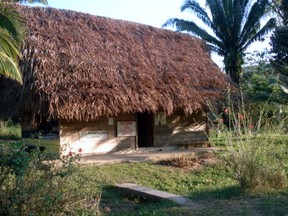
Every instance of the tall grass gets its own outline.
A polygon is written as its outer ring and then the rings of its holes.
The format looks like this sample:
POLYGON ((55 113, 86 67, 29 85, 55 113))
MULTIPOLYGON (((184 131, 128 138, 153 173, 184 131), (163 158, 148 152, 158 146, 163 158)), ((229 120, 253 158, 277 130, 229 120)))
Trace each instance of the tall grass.
POLYGON ((3 140, 7 140, 11 139, 13 140, 17 140, 21 139, 21 126, 19 124, 15 124, 10 120, 6 121, 0 121, 0 139, 3 140))
POLYGON ((226 116, 213 115, 219 118, 223 116, 229 119, 229 124, 223 120, 218 119, 218 123, 215 128, 217 132, 211 133, 215 136, 209 140, 213 143, 219 143, 224 146, 225 150, 221 157, 227 169, 233 173, 233 177, 237 180, 242 189, 246 189, 253 190, 257 188, 268 189, 277 189, 287 187, 287 159, 288 155, 287 151, 288 141, 287 137, 283 136, 285 123, 282 122, 287 120, 284 117, 280 123, 269 117, 265 106, 257 112, 250 107, 245 105, 243 101, 238 106, 232 106, 230 102, 226 116))

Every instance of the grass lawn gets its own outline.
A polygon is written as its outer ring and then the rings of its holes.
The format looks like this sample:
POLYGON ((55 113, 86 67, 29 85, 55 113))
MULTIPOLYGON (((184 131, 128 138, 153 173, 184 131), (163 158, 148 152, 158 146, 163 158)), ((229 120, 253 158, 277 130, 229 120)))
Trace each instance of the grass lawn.
POLYGON ((55 152, 55 153, 59 152, 60 144, 59 145, 59 140, 51 140, 37 139, 25 138, 24 140, 23 138, 23 143, 26 144, 32 144, 38 146, 44 146, 48 151, 55 152))
MULTIPOLYGON (((251 192, 241 191, 237 182, 232 178, 232 174, 227 171, 222 163, 211 164, 202 166, 198 169, 172 167, 153 162, 133 162, 127 163, 106 164, 99 166, 83 166, 77 167, 74 174, 66 178, 63 187, 63 191, 72 191, 79 201, 85 201, 85 208, 77 208, 77 203, 71 203, 71 208, 75 207, 74 215, 97 215, 98 208, 102 215, 148 215, 160 216, 171 215, 211 215, 215 216, 220 215, 286 215, 288 211, 288 188, 277 190, 263 190, 259 188, 251 192), (181 206, 171 202, 155 202, 137 197, 131 197, 122 195, 113 185, 124 182, 135 183, 144 186, 177 194, 182 195, 189 198, 196 203, 198 207, 193 209, 181 206), (100 204, 98 207, 98 200, 100 200, 100 204)), ((287 151, 288 136, 280 135, 271 135, 271 142, 280 146, 283 151, 287 151)), ((225 140, 221 137, 212 139, 212 143, 221 146, 225 140)), ((17 134, 17 130, 13 129, 0 135, 5 138, 9 134, 17 134)), ((286 174, 288 174, 288 156, 285 162, 286 170, 286 174)), ((255 138, 261 145, 261 137, 255 138)), ((49 143, 50 149, 54 149, 53 143, 49 143)), ((8 136, 10 140, 13 136, 8 136)))
MULTIPOLYGON (((91 188, 102 188, 102 195, 100 203, 100 208, 103 214, 112 215, 268 215, 286 215, 288 211, 288 188, 279 190, 258 188, 249 192, 241 190, 237 181, 232 178, 232 174, 227 171, 222 163, 212 165, 204 166, 200 169, 195 170, 187 168, 179 168, 164 166, 150 162, 144 163, 131 163, 109 164, 99 166, 81 167, 75 175, 83 175, 90 180, 86 187, 90 188, 89 184, 95 185, 91 188), (198 204, 198 208, 190 209, 186 207, 181 207, 169 202, 159 203, 150 202, 136 198, 123 197, 111 186, 122 182, 129 182, 156 189, 182 195, 189 198, 198 204)), ((288 136, 280 135, 272 135, 265 139, 270 139, 274 146, 287 153, 288 136)), ((220 147, 224 140, 222 137, 214 139, 214 144, 220 147), (221 143, 216 143, 219 139, 221 143)), ((255 141, 261 145, 264 138, 260 137, 255 137, 255 141)), ((288 173, 288 156, 284 162, 287 176, 288 173)))
POLYGON ((59 140, 50 140, 38 139, 26 138, 22 140, 21 137, 21 128, 20 124, 13 124, 8 122, 0 122, 1 123, 2 123, 2 128, 0 125, 0 139, 2 142, 13 141, 19 142, 19 144, 30 144, 38 146, 44 146, 48 151, 55 152, 59 152, 60 144, 59 145, 59 140))
MULTIPOLYGON (((136 163, 130 163, 108 164, 99 166, 81 167, 75 174, 74 178, 79 180, 79 176, 84 176, 87 180, 83 189, 86 190, 86 195, 94 191, 102 189, 102 195, 100 203, 100 208, 103 213, 109 212, 109 215, 285 215, 288 211, 288 189, 265 192, 257 191, 247 193, 240 190, 237 184, 225 170, 221 164, 206 166, 199 170, 192 170, 185 168, 175 168, 156 164, 151 162, 140 163, 136 163), (131 182, 156 189, 179 194, 190 198, 200 206, 192 210, 185 207, 181 207, 169 202, 157 203, 151 202, 137 198, 132 198, 121 196, 116 189, 110 186, 124 182, 131 182)), ((77 183, 70 183, 76 187, 77 183)))

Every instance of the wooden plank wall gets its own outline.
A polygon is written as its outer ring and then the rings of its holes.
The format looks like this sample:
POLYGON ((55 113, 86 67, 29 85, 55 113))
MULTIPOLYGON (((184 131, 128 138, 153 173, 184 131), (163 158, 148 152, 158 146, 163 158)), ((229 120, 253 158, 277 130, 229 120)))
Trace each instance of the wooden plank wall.
POLYGON ((159 124, 158 125, 156 121, 154 126, 155 134, 154 136, 155 140, 155 147, 175 146, 179 144, 186 144, 200 142, 198 143, 205 142, 208 140, 207 134, 206 117, 205 113, 198 113, 190 116, 186 116, 182 114, 177 113, 166 117, 166 124, 159 124))
MULTIPOLYGON (((113 118, 113 124, 108 124, 108 117, 100 117, 97 121, 89 122, 69 122, 64 120, 60 120, 60 143, 61 149, 64 154, 71 150, 76 152, 81 148, 84 153, 103 153, 119 151, 126 149, 133 149, 137 148, 137 137, 117 137, 117 121, 133 121, 137 122, 137 114, 129 114, 125 115, 124 114, 113 118), (80 133, 86 131, 107 131, 107 140, 80 140, 80 133)), ((154 147, 159 147, 176 146, 180 144, 186 144, 198 142, 205 142, 208 140, 207 135, 206 117, 205 113, 200 113, 189 116, 186 116, 180 113, 176 113, 166 117, 164 123, 159 122, 156 117, 157 113, 154 117, 154 147)), ((30 124, 26 124, 21 130, 36 130, 30 124)))
POLYGON ((62 149, 66 152, 71 150, 76 152, 80 147, 83 151, 83 153, 103 153, 119 151, 123 149, 135 148, 136 138, 134 137, 117 137, 117 121, 136 121, 136 115, 132 114, 127 115, 120 115, 116 117, 113 117, 113 125, 108 125, 108 117, 100 117, 97 121, 89 122, 69 122, 62 120, 60 122, 60 142, 62 149), (98 140, 80 141, 80 132, 84 131, 107 131, 107 140, 98 140))

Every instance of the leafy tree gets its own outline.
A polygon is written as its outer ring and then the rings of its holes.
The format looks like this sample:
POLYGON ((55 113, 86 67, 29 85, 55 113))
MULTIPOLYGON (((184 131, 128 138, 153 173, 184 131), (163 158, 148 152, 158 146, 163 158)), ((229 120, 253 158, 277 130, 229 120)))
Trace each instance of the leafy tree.
POLYGON ((271 56, 267 50, 264 52, 256 52, 251 55, 246 55, 245 60, 246 63, 243 68, 243 78, 241 84, 242 89, 247 98, 250 103, 272 103, 278 105, 283 104, 287 104, 288 100, 288 94, 284 92, 283 87, 280 82, 279 78, 275 72, 271 63, 270 62, 271 56))
POLYGON ((24 28, 21 17, 15 9, 13 3, 30 3, 37 2, 47 4, 47 0, 29 0, 25 1, 21 0, 15 1, 17 0, 2 0, 0 3, 0 74, 11 78, 16 80, 21 83, 22 82, 21 73, 18 66, 18 59, 20 55, 19 50, 21 44, 24 38, 24 28))
POLYGON ((286 0, 270 0, 269 5, 270 10, 275 13, 278 17, 279 19, 283 21, 285 18, 285 16, 287 20, 287 13, 286 16, 284 10, 283 12, 283 8, 282 4, 287 4, 287 2, 285 3, 286 0))
POLYGON ((281 6, 279 8, 279 12, 281 19, 281 24, 275 29, 274 33, 271 38, 272 50, 272 52, 276 54, 275 55, 273 61, 273 65, 276 71, 279 73, 281 81, 286 84, 287 87, 288 83, 288 39, 287 41, 288 35, 288 1, 282 0, 281 6))
POLYGON ((267 12, 268 4, 268 0, 259 0, 255 1, 251 0, 206 0, 206 4, 209 12, 199 5, 198 0, 186 0, 181 8, 181 11, 190 10, 213 32, 212 34, 208 32, 193 21, 189 21, 175 18, 168 20, 163 26, 175 25, 177 31, 186 31, 195 34, 206 41, 211 50, 224 57, 224 63, 226 72, 236 84, 239 84, 242 71, 243 59, 245 50, 254 42, 261 39, 270 30, 275 27, 275 19, 271 18, 261 27, 260 22, 267 12))
POLYGON ((249 110, 250 118, 251 122, 255 124, 257 122, 263 126, 264 125, 268 126, 269 128, 279 132, 282 131, 287 131, 287 124, 288 108, 287 110, 288 97, 287 90, 282 84, 270 61, 271 57, 271 53, 267 50, 263 52, 257 52, 246 54, 245 59, 245 64, 243 68, 243 76, 241 82, 241 87, 245 100, 246 109, 249 110), (262 118, 258 119, 257 120, 257 116, 262 118))
POLYGON ((18 49, 22 40, 24 36, 23 33, 23 29, 21 25, 21 21, 20 17, 10 4, 6 4, 2 2, 0 4, 1 9, 0 14, 0 74, 15 79, 21 83, 21 74, 18 65, 19 52, 18 49))
POLYGON ((269 4, 269 8, 270 8, 272 12, 276 13, 278 17, 281 17, 279 18, 283 19, 283 15, 281 9, 280 10, 282 0, 270 0, 269 4))

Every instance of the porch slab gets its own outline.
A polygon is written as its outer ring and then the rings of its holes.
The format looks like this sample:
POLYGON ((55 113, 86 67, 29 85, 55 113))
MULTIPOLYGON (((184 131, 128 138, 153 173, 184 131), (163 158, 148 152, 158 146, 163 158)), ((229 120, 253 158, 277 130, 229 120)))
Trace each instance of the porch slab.
POLYGON ((203 148, 205 147, 200 147, 202 148, 185 149, 183 150, 179 149, 169 150, 158 149, 158 150, 154 149, 154 151, 147 151, 147 149, 144 151, 139 150, 139 149, 134 152, 130 152, 126 154, 112 153, 104 154, 82 155, 80 160, 80 164, 83 165, 99 165, 107 163, 131 162, 137 162, 150 161, 162 159, 171 157, 184 155, 188 154, 192 154, 190 155, 206 152, 212 152, 219 151, 219 148, 209 147, 203 148))

